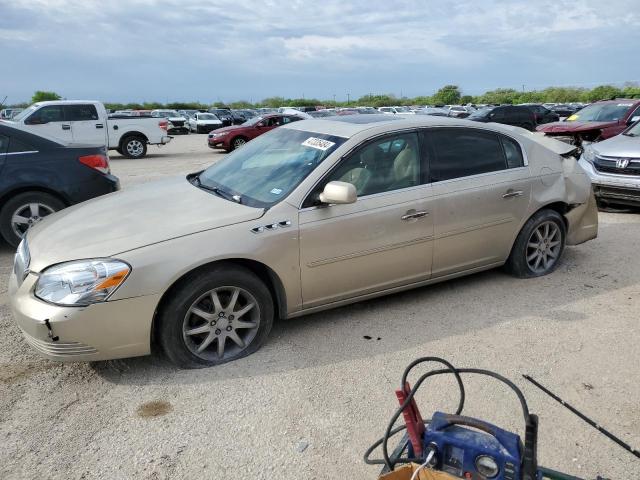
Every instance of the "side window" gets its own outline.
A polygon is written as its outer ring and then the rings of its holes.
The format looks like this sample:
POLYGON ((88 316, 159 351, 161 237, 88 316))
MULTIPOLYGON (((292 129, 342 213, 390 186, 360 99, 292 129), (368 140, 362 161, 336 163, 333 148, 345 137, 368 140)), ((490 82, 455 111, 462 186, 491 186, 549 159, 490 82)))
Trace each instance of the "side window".
POLYGON ((429 138, 434 150, 435 154, 431 161, 430 169, 432 174, 432 181, 442 181, 506 169, 505 157, 500 141, 495 134, 479 130, 463 128, 449 128, 447 129, 435 129, 429 132, 429 138))
POLYGON ((420 184, 420 177, 421 165, 418 144, 418 138, 416 133, 405 133, 373 141, 355 151, 335 170, 322 182, 323 186, 330 181, 341 181, 351 183, 355 186, 358 196, 363 196, 415 186, 420 184))
POLYGON ((60 122, 64 121, 64 116, 62 106, 58 105, 50 105, 42 108, 33 113, 24 123, 30 125, 44 124, 52 122, 60 122))
POLYGON ((507 164, 507 168, 516 168, 524 166, 524 161, 521 149, 519 145, 513 140, 507 137, 501 137, 501 140, 507 164))
POLYGON ((271 127, 273 126, 277 126, 281 125, 281 117, 277 116, 279 117, 272 117, 268 119, 268 121, 267 126, 271 127))
POLYGON ((66 112, 66 121, 87 121, 98 120, 98 114, 96 109, 94 105, 90 104, 77 104, 73 105, 67 105, 64 107, 66 112))

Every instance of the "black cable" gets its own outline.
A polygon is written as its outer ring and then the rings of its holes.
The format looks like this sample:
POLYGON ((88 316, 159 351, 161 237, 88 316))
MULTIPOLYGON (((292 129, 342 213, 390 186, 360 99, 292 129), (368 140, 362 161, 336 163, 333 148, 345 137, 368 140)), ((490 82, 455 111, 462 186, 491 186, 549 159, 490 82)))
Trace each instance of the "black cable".
POLYGON ((394 429, 393 426, 402 412, 409 404, 424 381, 431 376, 443 374, 454 374, 458 383, 460 394, 460 399, 456 415, 460 414, 464 406, 465 396, 464 386, 459 373, 465 373, 485 375, 500 381, 513 390, 521 404, 526 426, 531 425, 531 417, 526 400, 522 392, 513 382, 499 374, 488 370, 469 368, 458 369, 446 360, 435 357, 423 357, 412 362, 405 370, 403 374, 401 387, 403 391, 409 373, 417 364, 429 361, 441 363, 448 367, 447 369, 433 370, 422 375, 409 392, 404 402, 396 411, 392 417, 382 438, 377 441, 365 452, 364 461, 368 464, 384 464, 391 472, 396 463, 406 463, 423 460, 416 458, 400 458, 390 459, 388 452, 388 439, 392 436, 405 429, 407 425, 402 425, 394 429), (368 456, 382 443, 383 460, 370 460, 368 456))

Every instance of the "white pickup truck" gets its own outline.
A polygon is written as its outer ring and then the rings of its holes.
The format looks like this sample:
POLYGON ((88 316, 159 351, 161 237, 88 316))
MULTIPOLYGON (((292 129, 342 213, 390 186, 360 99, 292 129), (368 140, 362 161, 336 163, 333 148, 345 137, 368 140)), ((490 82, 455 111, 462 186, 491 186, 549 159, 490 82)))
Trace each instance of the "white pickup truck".
POLYGON ((16 128, 45 136, 63 140, 66 143, 100 145, 106 145, 108 149, 115 150, 129 158, 143 158, 146 154, 148 144, 164 145, 173 138, 167 134, 168 120, 163 118, 121 116, 109 116, 103 104, 96 101, 63 101, 38 102, 25 109, 7 123, 16 128))

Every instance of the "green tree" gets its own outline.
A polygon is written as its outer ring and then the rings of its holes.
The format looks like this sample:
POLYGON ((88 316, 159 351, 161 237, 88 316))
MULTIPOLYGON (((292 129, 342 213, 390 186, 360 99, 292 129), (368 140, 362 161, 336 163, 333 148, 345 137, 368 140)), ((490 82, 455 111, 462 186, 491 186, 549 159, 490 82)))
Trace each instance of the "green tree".
POLYGON ((443 104, 455 104, 459 103, 461 97, 461 93, 459 87, 455 85, 446 85, 438 90, 433 97, 434 103, 443 104))
POLYGON ((36 102, 46 101, 59 100, 63 97, 54 92, 44 91, 36 91, 32 97, 32 103, 38 103, 36 102))
POLYGON ((623 95, 622 91, 618 88, 610 85, 603 85, 596 87, 590 91, 588 96, 590 101, 606 100, 618 97, 622 97, 623 95))

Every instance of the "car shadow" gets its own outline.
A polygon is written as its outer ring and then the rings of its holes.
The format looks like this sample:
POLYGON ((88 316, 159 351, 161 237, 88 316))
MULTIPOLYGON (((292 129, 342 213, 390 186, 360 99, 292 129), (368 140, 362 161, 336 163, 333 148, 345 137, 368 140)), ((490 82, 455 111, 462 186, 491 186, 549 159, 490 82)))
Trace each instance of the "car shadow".
MULTIPOLYGON (((640 224, 619 217, 614 222, 601 225, 601 238, 580 246, 567 248, 562 262, 554 273, 548 276, 525 280, 516 280, 499 269, 484 272, 295 319, 276 322, 266 345, 253 355, 221 366, 196 370, 181 370, 170 364, 158 353, 147 357, 91 363, 91 368, 106 381, 119 384, 147 385, 157 383, 187 384, 214 383, 227 379, 256 377, 364 358, 412 348, 427 342, 485 329, 497 324, 503 324, 527 317, 569 322, 581 322, 587 318, 583 312, 573 310, 568 305, 640 282, 640 272, 632 268, 619 270, 619 262, 611 262, 606 245, 624 238, 640 238, 640 224)), ((619 258, 637 258, 636 242, 621 242, 619 258)))

